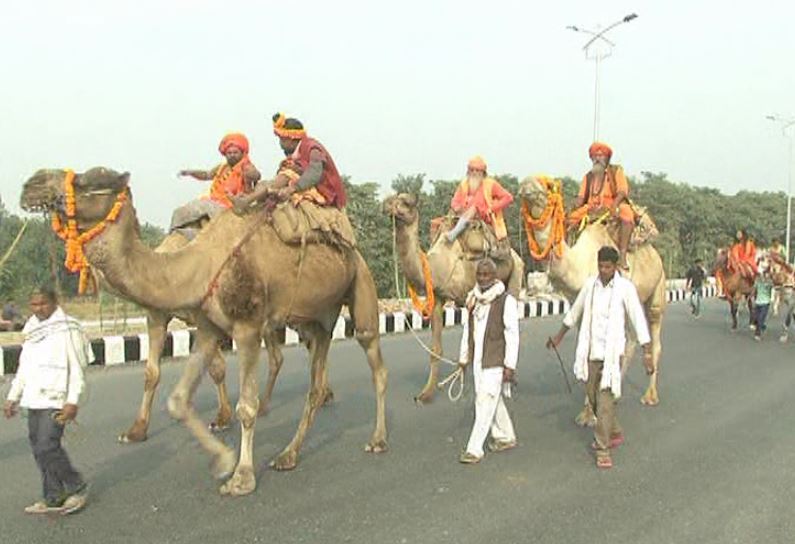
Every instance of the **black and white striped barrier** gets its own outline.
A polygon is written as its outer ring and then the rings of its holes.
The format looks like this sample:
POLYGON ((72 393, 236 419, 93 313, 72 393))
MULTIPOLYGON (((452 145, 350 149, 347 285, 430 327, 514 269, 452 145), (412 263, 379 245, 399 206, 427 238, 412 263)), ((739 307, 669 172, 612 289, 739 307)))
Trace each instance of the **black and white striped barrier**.
MULTIPOLYGON (((108 336, 91 340, 91 345, 96 359, 94 364, 112 366, 126 363, 146 360, 148 356, 149 340, 147 333, 127 336, 108 336)), ((429 321, 423 319, 420 313, 413 311, 383 313, 379 314, 379 327, 381 335, 407 332, 410 326, 415 330, 426 329, 430 327, 429 321)), ((563 314, 568 310, 569 304, 567 300, 555 297, 520 302, 520 318, 533 318, 563 314)), ((167 334, 162 357, 183 357, 189 354, 194 342, 194 330, 174 330, 167 334)), ((3 374, 13 374, 16 370, 21 350, 21 345, 2 346, 3 374)), ((331 338, 336 340, 354 337, 354 328, 351 318, 342 316, 338 319, 331 338)), ((462 308, 449 307, 444 309, 444 327, 452 327, 462 324, 466 319, 466 314, 462 308)), ((289 327, 278 332, 280 342, 286 345, 297 345, 300 341, 298 333, 289 327)), ((684 301, 689 294, 682 289, 667 290, 667 302, 684 301)), ((235 351, 235 346, 231 340, 227 339, 222 349, 235 351)), ((715 287, 706 287, 703 296, 715 296, 715 287)))

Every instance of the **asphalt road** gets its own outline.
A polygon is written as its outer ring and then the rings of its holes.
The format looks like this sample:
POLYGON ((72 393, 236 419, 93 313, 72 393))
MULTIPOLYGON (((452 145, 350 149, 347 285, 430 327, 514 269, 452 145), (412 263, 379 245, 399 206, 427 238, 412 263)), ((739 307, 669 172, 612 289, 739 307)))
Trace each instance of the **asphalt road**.
MULTIPOLYGON (((560 317, 524 321, 518 395, 510 405, 521 444, 516 450, 490 455, 478 466, 460 466, 456 459, 467 437, 472 416, 472 393, 455 405, 440 395, 432 406, 416 407, 411 399, 425 380, 426 358, 410 336, 384 337, 383 350, 390 373, 388 407, 391 452, 377 456, 362 452, 375 416, 373 398, 365 357, 354 342, 332 345, 330 376, 337 400, 319 414, 295 471, 280 474, 268 468, 268 462, 291 438, 299 417, 308 380, 305 351, 289 348, 270 415, 258 421, 254 456, 259 460, 258 489, 252 496, 233 499, 219 496, 207 469, 208 460, 181 426, 168 418, 164 401, 180 370, 179 363, 167 364, 148 442, 140 445, 117 445, 114 437, 129 425, 140 398, 143 368, 139 365, 91 371, 89 398, 82 412, 80 426, 68 432, 67 450, 92 484, 90 505, 77 516, 50 519, 25 516, 20 510, 38 496, 39 478, 28 446, 24 419, 0 424, 0 541, 4 543, 252 543, 256 542, 391 543, 669 543, 789 543, 795 541, 793 514, 795 437, 792 394, 795 386, 795 346, 778 343, 777 330, 759 345, 746 330, 729 333, 724 305, 710 300, 700 321, 691 319, 684 304, 670 306, 666 317, 659 408, 645 408, 638 401, 645 378, 639 361, 632 367, 619 412, 628 440, 614 455, 615 469, 598 472, 589 451, 590 433, 572 424, 583 398, 580 391, 567 395, 556 360, 542 348, 544 339, 559 327, 560 317)), ((214 393, 207 380, 198 392, 197 406, 208 421, 215 409, 214 393)), ((460 329, 445 333, 445 346, 450 354, 457 346, 460 329)), ((571 332, 561 351, 570 363, 575 339, 571 332)), ((236 398, 236 373, 233 362, 229 385, 236 398)), ((227 432, 224 439, 236 444, 238 429, 227 432)))

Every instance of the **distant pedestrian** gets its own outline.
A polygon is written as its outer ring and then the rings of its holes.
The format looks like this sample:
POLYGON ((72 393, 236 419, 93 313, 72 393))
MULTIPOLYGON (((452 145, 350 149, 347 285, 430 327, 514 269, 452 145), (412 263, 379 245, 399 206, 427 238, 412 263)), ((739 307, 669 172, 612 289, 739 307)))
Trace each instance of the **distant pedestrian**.
POLYGON ((58 304, 56 294, 50 287, 40 287, 30 296, 30 308, 32 313, 23 330, 25 337, 17 371, 4 406, 4 417, 11 418, 17 414, 19 407, 27 408, 29 437, 34 457, 42 475, 43 499, 25 508, 25 513, 36 514, 55 513, 68 514, 82 509, 86 501, 86 484, 83 478, 73 467, 61 444, 65 425, 77 417, 79 400, 84 388, 83 367, 93 360, 92 351, 79 322, 65 314, 58 304))
POLYGON ((760 341, 767 327, 767 318, 772 296, 773 284, 769 269, 765 269, 758 277, 755 283, 754 316, 753 322, 755 327, 754 340, 760 341))
POLYGON ((547 348, 558 347, 569 329, 579 324, 579 330, 575 358, 574 373, 577 378, 586 383, 586 391, 589 402, 596 417, 595 440, 591 446, 595 450, 597 467, 603 469, 612 468, 613 464, 610 450, 624 443, 624 434, 616 417, 616 401, 621 395, 621 365, 626 345, 625 321, 628 316, 644 353, 644 366, 650 375, 653 371, 651 340, 645 315, 634 284, 617 272, 619 255, 615 248, 605 245, 598 252, 598 276, 589 277, 565 317, 561 328, 555 337, 548 340, 547 348))
POLYGON ((700 315, 702 294, 702 290, 706 275, 706 271, 703 265, 703 260, 699 258, 695 260, 694 264, 686 274, 686 288, 690 293, 690 300, 691 312, 697 319, 700 315))
POLYGON ((518 307, 516 299, 506 292, 504 284, 497 278, 497 269, 493 260, 486 258, 478 263, 476 271, 477 284, 467 296, 468 319, 465 324, 460 347, 459 363, 463 368, 470 365, 473 369, 475 390, 475 420, 466 449, 460 456, 459 461, 466 464, 477 464, 484 455, 484 443, 490 433, 489 449, 495 453, 515 447, 517 443, 513 425, 503 399, 509 393, 518 359, 519 340, 518 319, 518 307))

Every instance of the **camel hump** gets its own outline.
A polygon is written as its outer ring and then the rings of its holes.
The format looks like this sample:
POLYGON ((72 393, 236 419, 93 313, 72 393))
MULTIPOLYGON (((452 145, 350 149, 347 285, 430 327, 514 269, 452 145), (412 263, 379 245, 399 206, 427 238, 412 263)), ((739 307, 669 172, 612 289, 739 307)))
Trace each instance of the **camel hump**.
POLYGON ((290 202, 285 202, 276 207, 271 213, 271 223, 277 235, 286 245, 300 245, 304 239, 307 243, 324 243, 339 247, 356 248, 356 241, 354 230, 346 213, 336 207, 320 206, 307 200, 302 200, 296 205, 290 202))

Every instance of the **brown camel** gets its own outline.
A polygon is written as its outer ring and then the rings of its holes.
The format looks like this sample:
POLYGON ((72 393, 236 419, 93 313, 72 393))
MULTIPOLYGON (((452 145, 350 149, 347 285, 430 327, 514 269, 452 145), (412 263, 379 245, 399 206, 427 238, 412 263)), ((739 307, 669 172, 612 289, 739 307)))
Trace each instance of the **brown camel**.
MULTIPOLYGON (((169 322, 176 317, 189 324, 195 324, 196 320, 192 312, 168 312, 147 308, 148 356, 145 367, 143 397, 136 418, 130 428, 117 438, 123 443, 133 443, 146 441, 151 415, 151 410, 160 378, 160 365, 169 322)), ((218 401, 218 410, 214 419, 210 422, 209 427, 212 431, 221 431, 229 427, 232 419, 232 410, 225 383, 226 363, 219 349, 209 365, 208 372, 216 386, 218 401)), ((266 327, 263 336, 268 355, 269 370, 267 384, 259 405, 258 415, 262 416, 268 413, 273 389, 283 362, 283 355, 279 347, 276 333, 266 327)), ((178 232, 173 232, 164 238, 154 251, 160 253, 178 250, 188 244, 188 239, 178 232)), ((97 272, 97 276, 106 290, 114 291, 112 287, 103 280, 101 272, 97 272)))
MULTIPOLYGON (((659 403, 657 381, 661 351, 661 337, 662 321, 666 303, 666 280, 661 258, 655 248, 646 242, 627 255, 630 268, 629 277, 636 287, 645 312, 651 334, 654 371, 651 375, 648 387, 641 399, 642 404, 653 406, 659 403)), ((617 246, 606 227, 601 224, 595 223, 587 227, 580 235, 576 243, 571 247, 567 245, 565 239, 558 242, 563 246, 559 259, 553 250, 549 254, 549 278, 552 285, 572 302, 589 277, 598 274, 597 251, 604 245, 617 246)), ((548 186, 534 177, 527 177, 520 185, 519 196, 526 202, 530 216, 535 219, 540 218, 550 202, 548 186)), ((539 247, 546 247, 550 237, 553 221, 549 221, 546 226, 532 230, 539 247)), ((577 417, 578 424, 592 424, 595 420, 586 399, 586 407, 577 417)), ((635 348, 635 340, 629 340, 623 361, 622 372, 626 370, 635 348)), ((554 213, 565 213, 561 205, 554 213)))
POLYGON ((719 277, 721 282, 724 294, 729 305, 732 324, 731 329, 736 330, 738 326, 738 322, 737 318, 739 306, 743 298, 745 297, 749 313, 749 326, 753 321, 753 304, 752 297, 754 290, 754 279, 747 276, 729 266, 729 252, 726 248, 718 250, 715 263, 713 265, 713 274, 719 277))
MULTIPOLYGON (((429 377, 421 392, 415 399, 419 402, 430 402, 433 397, 438 379, 438 357, 442 357, 443 307, 448 300, 460 305, 464 304, 468 293, 475 285, 476 260, 478 256, 469 248, 484 247, 483 223, 473 221, 467 231, 450 245, 440 233, 427 254, 428 261, 431 272, 435 302, 430 319, 432 334, 432 340, 429 377)), ((422 250, 419 239, 419 214, 416 195, 402 193, 386 198, 382 209, 395 219, 397 252, 401 267, 409 283, 421 294, 425 294, 425 283, 422 271, 421 254, 422 250)), ((498 262, 498 275, 512 295, 518 297, 524 271, 524 266, 520 257, 511 249, 511 261, 505 260, 498 262)))
MULTIPOLYGON (((256 373, 263 327, 278 328, 285 325, 296 327, 309 346, 311 363, 310 386, 298 430, 290 443, 271 463, 278 471, 295 468, 302 443, 325 396, 326 362, 333 327, 343 304, 348 304, 359 343, 366 352, 376 396, 376 425, 365 448, 369 453, 387 450, 385 411, 387 371, 383 364, 380 347, 377 297, 373 279, 361 255, 356 250, 340 248, 328 244, 286 245, 257 213, 241 218, 232 213, 221 214, 189 244, 177 251, 158 253, 143 245, 138 234, 138 224, 128 184, 129 174, 97 167, 75 177, 75 217, 81 233, 104 222, 106 227, 84 246, 86 257, 116 291, 143 306, 165 311, 194 311, 197 326, 196 345, 168 402, 169 413, 187 427, 213 459, 211 467, 215 477, 233 476, 220 487, 221 494, 240 495, 251 493, 256 487, 253 460, 253 438, 259 402, 256 373), (217 354, 217 345, 224 334, 231 336, 239 346, 240 396, 235 412, 241 424, 240 458, 236 463, 235 452, 216 438, 198 418, 191 402, 203 371, 217 354), (115 204, 120 210, 115 222, 105 222, 115 204)), ((20 205, 27 210, 50 209, 63 216, 66 172, 59 170, 39 170, 24 185, 20 205)))

